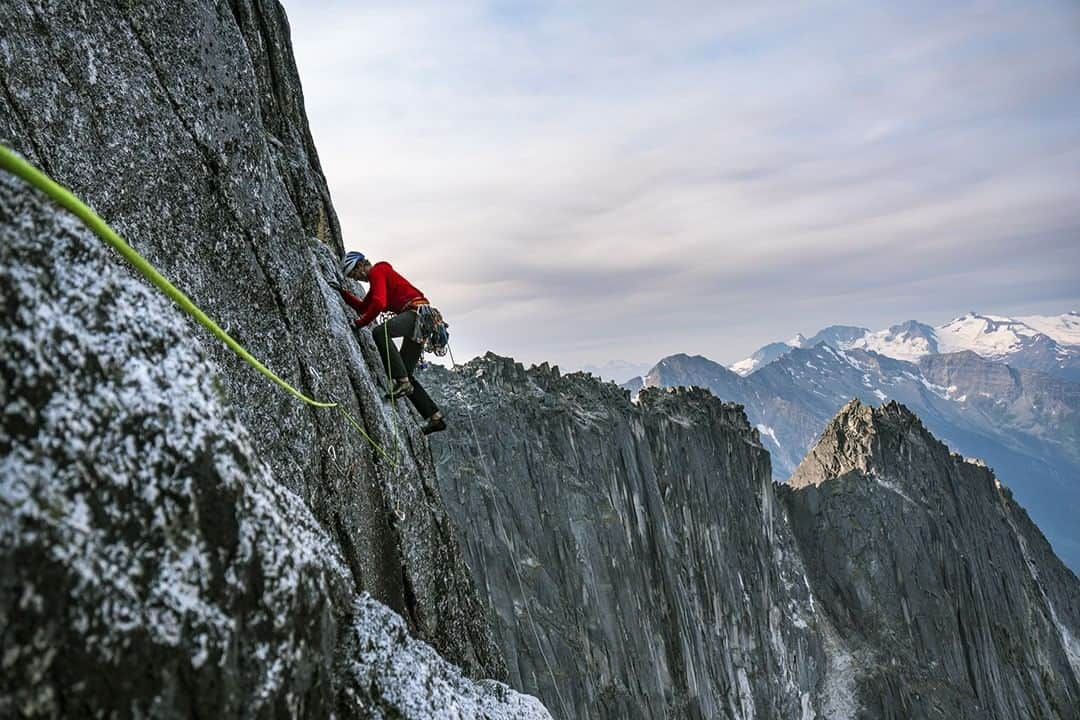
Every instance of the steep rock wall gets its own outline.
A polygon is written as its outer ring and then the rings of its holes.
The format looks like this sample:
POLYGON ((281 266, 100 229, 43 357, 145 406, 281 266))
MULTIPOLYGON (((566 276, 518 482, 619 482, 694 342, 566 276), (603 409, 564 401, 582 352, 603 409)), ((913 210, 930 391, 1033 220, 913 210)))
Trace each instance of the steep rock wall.
POLYGON ((627 387, 637 393, 641 386, 700 386, 711 390, 717 397, 742 404, 772 456, 776 480, 786 480, 811 449, 825 426, 852 397, 873 404, 896 399, 918 415, 935 436, 963 455, 982 458, 1011 489, 1052 543, 1056 553, 1076 572, 1080 567, 1080 482, 1080 384, 1032 370, 1017 370, 969 352, 927 355, 914 364, 861 349, 841 351, 823 343, 812 347, 788 348, 784 356, 744 377, 704 357, 681 354, 664 358, 639 382, 627 387))
POLYGON ((493 611, 497 637, 508 654, 511 685, 536 694, 565 717, 1078 718, 1077 688, 1080 582, 1054 555, 1042 534, 986 467, 950 454, 909 411, 894 403, 875 410, 852 402, 836 417, 787 487, 771 483, 768 456, 739 406, 722 403, 701 389, 645 389, 635 407, 616 387, 579 374, 564 376, 544 365, 527 370, 507 359, 488 356, 451 371, 433 369, 431 375, 454 426, 433 444, 443 495, 458 527, 474 574, 493 611))
POLYGON ((247 430, 256 453, 268 462, 273 477, 301 497, 332 537, 352 575, 352 583, 402 614, 414 631, 472 674, 501 677, 504 664, 481 617, 475 594, 436 493, 430 455, 405 402, 393 407, 379 400, 377 357, 368 334, 354 339, 340 300, 325 284, 342 249, 340 231, 310 138, 283 10, 274 0, 43 3, 18 0, 0 6, 0 138, 70 187, 246 347, 282 377, 314 398, 340 400, 398 460, 393 467, 334 412, 306 407, 270 384, 203 331, 190 333, 217 371, 224 403, 247 430))
POLYGON ((1077 718, 1080 710, 1080 583, 1053 553, 1043 536, 985 465, 949 453, 904 406, 892 402, 877 409, 852 401, 839 413, 781 492, 806 564, 815 596, 855 658, 852 668, 857 697, 868 716, 888 718, 1077 718))
POLYGON ((340 549, 303 500, 276 479, 228 399, 208 358, 178 310, 120 267, 87 230, 18 180, 1 173, 0 177, 0 382, 0 717, 318 717, 425 718, 434 717, 549 718, 539 703, 492 681, 475 682, 407 633, 405 621, 365 593, 357 594, 340 549))
POLYGON ((444 499, 458 526, 475 578, 492 612, 495 631, 509 662, 511 685, 538 695, 553 712, 568 718, 625 718, 814 717, 824 683, 825 653, 813 630, 817 624, 805 578, 774 494, 767 455, 739 407, 722 403, 704 391, 645 391, 636 407, 618 387, 581 375, 564 376, 545 366, 526 370, 509 359, 488 355, 452 372, 433 367, 427 374, 455 426, 433 443, 444 499))

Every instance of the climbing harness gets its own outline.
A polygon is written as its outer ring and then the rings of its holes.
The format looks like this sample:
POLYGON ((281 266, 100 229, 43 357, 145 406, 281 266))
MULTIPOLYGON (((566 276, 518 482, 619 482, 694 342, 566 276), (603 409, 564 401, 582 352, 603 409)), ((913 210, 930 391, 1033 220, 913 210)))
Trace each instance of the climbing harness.
MULTIPOLYGON (((449 324, 445 322, 439 310, 430 305, 426 300, 414 300, 406 305, 400 312, 412 312, 417 316, 409 339, 421 346, 421 356, 418 360, 418 368, 422 369, 427 366, 423 359, 423 353, 431 353, 441 357, 447 354, 449 339, 449 324)), ((388 392, 396 395, 393 399, 410 394, 411 390, 397 395, 395 386, 390 374, 390 349, 387 322, 400 313, 384 312, 379 317, 383 328, 386 357, 388 392)))
MULTIPOLYGON (((477 429, 472 415, 472 405, 466 402, 466 411, 482 467, 490 488, 491 500, 498 517, 498 525, 502 532, 502 540, 513 556, 515 549, 514 544, 511 540, 506 529, 506 524, 495 495, 495 483, 493 475, 488 467, 486 459, 477 429)), ((551 679, 563 713, 563 717, 571 717, 554 674, 552 666, 543 648, 532 611, 524 592, 524 583, 517 562, 512 557, 512 563, 519 588, 519 594, 521 598, 539 651, 551 679)), ((447 349, 450 353, 452 367, 456 367, 452 352, 447 344, 447 349)))
POLYGON ((393 466, 397 464, 339 402, 312 399, 275 374, 228 334, 126 242, 99 216, 72 193, 5 145, 0 144, 0 167, 41 191, 62 207, 76 216, 103 241, 118 252, 139 272, 164 294, 207 329, 242 359, 284 390, 308 405, 318 408, 336 408, 349 423, 393 466))

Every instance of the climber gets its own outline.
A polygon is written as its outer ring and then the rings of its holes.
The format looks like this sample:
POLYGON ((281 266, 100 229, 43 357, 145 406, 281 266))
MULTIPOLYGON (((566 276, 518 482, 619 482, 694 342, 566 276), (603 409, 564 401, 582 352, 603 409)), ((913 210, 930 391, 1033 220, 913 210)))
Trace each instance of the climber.
POLYGON ((393 385, 386 394, 390 400, 407 396, 426 422, 421 431, 426 435, 446 429, 446 422, 438 407, 412 374, 424 350, 444 355, 449 336, 440 313, 430 305, 423 293, 411 284, 385 261, 372 264, 361 252, 348 252, 340 266, 345 277, 370 283, 368 291, 362 300, 334 282, 344 300, 360 315, 353 321, 357 328, 366 326, 385 310, 395 313, 393 317, 372 328, 372 334, 387 372, 393 377, 393 385), (400 351, 391 338, 403 337, 400 351))

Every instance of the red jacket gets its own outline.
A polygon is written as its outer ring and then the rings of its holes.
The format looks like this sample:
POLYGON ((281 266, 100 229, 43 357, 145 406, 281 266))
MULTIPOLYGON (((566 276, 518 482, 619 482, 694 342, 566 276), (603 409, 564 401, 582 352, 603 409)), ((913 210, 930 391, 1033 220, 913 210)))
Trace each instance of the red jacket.
POLYGON ((354 323, 358 326, 367 325, 383 311, 388 309, 394 312, 400 312, 413 300, 426 300, 422 292, 413 286, 402 276, 395 271, 388 262, 375 263, 369 273, 369 288, 364 298, 360 298, 346 290, 342 290, 343 299, 360 314, 354 323))

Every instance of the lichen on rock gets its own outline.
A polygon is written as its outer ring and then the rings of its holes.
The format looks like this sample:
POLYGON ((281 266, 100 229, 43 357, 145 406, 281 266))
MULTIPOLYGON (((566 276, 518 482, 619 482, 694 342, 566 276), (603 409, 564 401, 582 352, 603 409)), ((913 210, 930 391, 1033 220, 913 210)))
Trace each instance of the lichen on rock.
POLYGON ((0 175, 0 309, 6 319, 0 337, 0 621, 2 631, 0 716, 88 716, 100 713, 145 716, 323 716, 346 711, 368 716, 418 717, 411 709, 431 700, 402 669, 423 658, 422 670, 448 704, 483 709, 494 717, 528 707, 533 717, 547 717, 539 705, 497 683, 471 681, 424 643, 408 638, 405 621, 366 595, 357 598, 341 552, 301 498, 274 477, 220 390, 214 369, 177 309, 121 266, 86 229, 7 173, 0 175), (356 642, 357 628, 381 648, 377 668, 356 642))
MULTIPOLYGON (((478 609, 476 594, 434 488, 434 471, 417 419, 404 401, 392 406, 381 399, 382 368, 368 332, 353 333, 346 306, 326 282, 336 276, 343 241, 308 126, 283 8, 274 0, 41 3, 18 0, 0 3, 0 141, 31 159, 88 204, 189 297, 275 373, 311 397, 339 402, 394 459, 392 464, 335 412, 307 407, 265 379, 187 317, 174 320, 188 330, 188 349, 210 361, 218 405, 247 430, 247 442, 278 482, 300 497, 337 548, 355 591, 365 591, 404 616, 410 628, 473 677, 504 677, 505 664, 478 609)), ((139 311, 133 337, 117 344, 117 354, 138 349, 159 318, 139 311)), ((140 445, 140 424, 123 429, 140 445)), ((51 371, 41 371, 41 382, 55 382, 51 371)), ((48 250, 34 261, 48 268, 48 250)))

